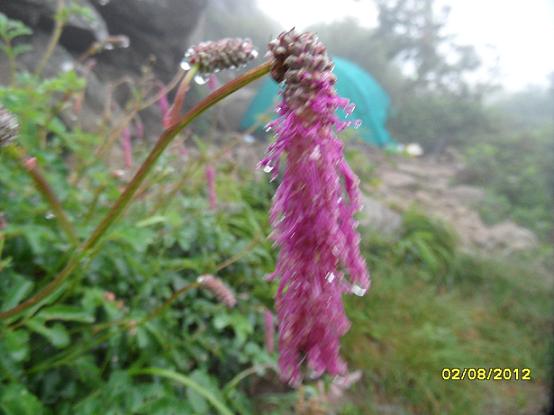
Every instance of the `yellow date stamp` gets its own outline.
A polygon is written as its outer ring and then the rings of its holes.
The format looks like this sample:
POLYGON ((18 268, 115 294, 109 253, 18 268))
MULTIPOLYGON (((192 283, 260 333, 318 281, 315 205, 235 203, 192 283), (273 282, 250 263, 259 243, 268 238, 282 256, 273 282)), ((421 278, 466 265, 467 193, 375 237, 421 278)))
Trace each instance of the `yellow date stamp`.
POLYGON ((446 381, 462 381, 466 380, 473 381, 532 381, 532 376, 531 369, 527 368, 447 368, 442 368, 441 375, 442 379, 446 381))

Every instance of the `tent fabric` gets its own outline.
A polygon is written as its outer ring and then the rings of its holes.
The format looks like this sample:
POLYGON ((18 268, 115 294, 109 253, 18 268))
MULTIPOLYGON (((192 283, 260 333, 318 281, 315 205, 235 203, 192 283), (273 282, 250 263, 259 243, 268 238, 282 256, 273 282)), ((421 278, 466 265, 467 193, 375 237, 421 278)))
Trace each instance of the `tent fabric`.
MULTIPOLYGON (((396 143, 390 136, 386 128, 386 121, 390 104, 390 99, 388 95, 374 78, 364 70, 355 64, 345 59, 334 57, 335 66, 334 72, 337 77, 336 89, 339 95, 348 99, 357 106, 349 119, 360 119, 363 123, 357 131, 358 135, 366 142, 382 148, 395 147, 396 143)), ((274 109, 279 99, 279 85, 271 79, 267 79, 262 84, 246 111, 240 125, 243 130, 254 129, 261 130, 267 121, 275 117, 274 109)), ((339 116, 344 119, 346 117, 343 111, 339 109, 339 116)))

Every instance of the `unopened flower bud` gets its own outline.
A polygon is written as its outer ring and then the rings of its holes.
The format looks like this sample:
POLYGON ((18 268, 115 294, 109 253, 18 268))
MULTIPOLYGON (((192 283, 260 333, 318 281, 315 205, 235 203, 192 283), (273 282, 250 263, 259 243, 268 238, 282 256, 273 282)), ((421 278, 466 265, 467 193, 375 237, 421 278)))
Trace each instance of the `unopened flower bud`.
POLYGON ((207 74, 226 69, 231 69, 245 65, 251 60, 256 58, 258 54, 253 45, 251 39, 231 38, 226 38, 218 41, 214 41, 202 42, 188 49, 185 55, 185 61, 189 66, 198 65, 200 74, 207 74))
POLYGON ((220 279, 214 276, 210 275, 205 275, 198 277, 197 281, 201 286, 209 291, 221 302, 230 308, 234 307, 236 304, 236 300, 235 296, 228 286, 223 283, 220 279))
POLYGON ((286 88, 284 92, 285 99, 290 107, 296 109, 301 113, 307 108, 321 87, 322 79, 334 86, 335 78, 332 74, 333 64, 327 53, 326 48, 319 40, 314 33, 307 33, 297 34, 293 30, 282 33, 277 39, 269 43, 269 51, 274 60, 271 74, 274 80, 280 83, 286 81, 286 88))
POLYGON ((4 146, 8 144, 14 140, 17 136, 19 132, 19 124, 17 119, 14 114, 13 114, 0 105, 0 147, 4 146))

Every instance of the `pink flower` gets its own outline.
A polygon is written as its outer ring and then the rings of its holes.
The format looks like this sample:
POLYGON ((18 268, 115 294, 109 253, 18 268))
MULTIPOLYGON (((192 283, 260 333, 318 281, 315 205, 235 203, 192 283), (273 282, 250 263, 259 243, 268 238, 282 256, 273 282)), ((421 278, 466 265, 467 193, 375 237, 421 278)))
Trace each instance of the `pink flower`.
POLYGON ((250 39, 234 38, 225 38, 217 41, 206 41, 193 46, 186 51, 185 56, 186 67, 194 65, 198 65, 198 69, 201 74, 208 74, 222 70, 235 68, 245 66, 251 60, 257 58, 257 52, 254 48, 252 41, 250 39))
POLYGON ((220 279, 212 275, 202 275, 197 278, 197 281, 200 286, 201 287, 211 292, 218 300, 229 308, 233 308, 237 302, 236 298, 234 294, 228 286, 223 283, 220 279))
POLYGON ((325 48, 312 33, 298 35, 292 31, 280 35, 278 39, 269 44, 274 60, 273 77, 285 81, 282 100, 277 109, 279 118, 268 125, 276 133, 276 141, 270 145, 266 156, 259 164, 267 172, 272 172, 273 179, 278 177, 281 156, 286 156, 286 168, 274 198, 270 219, 273 229, 272 236, 280 250, 273 278, 279 279, 276 305, 279 321, 279 364, 282 377, 295 386, 302 381, 301 364, 305 359, 315 377, 327 372, 334 375, 346 373, 346 365, 340 357, 340 337, 346 333, 350 324, 344 313, 342 294, 349 291, 362 296, 369 287, 369 275, 359 249, 359 238, 353 216, 359 209, 358 179, 346 163, 343 154, 343 146, 336 136, 336 132, 348 127, 349 123, 340 121, 335 114, 336 109, 348 107, 348 100, 338 97, 334 89, 335 78, 332 73, 332 63, 326 53, 325 48))
POLYGON ((215 178, 215 170, 213 166, 207 165, 205 169, 205 173, 207 184, 209 204, 211 210, 215 210, 217 207, 217 198, 215 178))

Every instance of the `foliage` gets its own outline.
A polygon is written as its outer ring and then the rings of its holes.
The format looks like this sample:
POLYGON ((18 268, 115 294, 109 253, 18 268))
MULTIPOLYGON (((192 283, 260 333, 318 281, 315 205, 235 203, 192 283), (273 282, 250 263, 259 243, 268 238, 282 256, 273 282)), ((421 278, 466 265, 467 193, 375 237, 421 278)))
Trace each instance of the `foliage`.
MULTIPOLYGON (((17 318, 0 321, 0 414, 83 414, 252 413, 291 414, 299 395, 278 384, 272 371, 276 360, 263 347, 263 310, 271 307, 274 287, 262 278, 274 268, 274 250, 268 240, 267 214, 274 185, 224 157, 228 148, 216 150, 204 144, 200 136, 188 147, 189 155, 184 159, 177 146, 166 153, 133 204, 61 292, 17 318), (233 289, 238 299, 238 307, 230 311, 212 295, 194 286, 198 274, 215 274, 233 289), (206 162, 216 166, 219 210, 209 210, 203 173, 206 162), (174 294, 188 286, 192 288, 168 303, 174 294)), ((514 413, 538 408, 547 376, 548 339, 544 336, 552 322, 549 281, 527 261, 517 265, 460 253, 455 237, 446 226, 416 211, 406 214, 400 239, 385 239, 368 231, 363 233, 363 250, 374 276, 374 287, 367 298, 348 298, 347 307, 353 326, 343 347, 351 368, 365 371, 342 413, 349 414, 384 412, 392 407, 399 413, 432 414, 514 413), (535 383, 514 386, 506 383, 446 383, 439 378, 441 367, 531 367, 535 383)), ((18 116, 21 126, 19 145, 38 165, 63 206, 80 239, 87 237, 130 179, 133 169, 125 169, 116 141, 123 125, 133 119, 134 112, 103 120, 97 131, 82 131, 77 123, 61 121, 79 117, 71 100, 80 98, 87 83, 73 70, 46 80, 20 71, 11 86, 0 87, 0 103, 18 116)), ((2 150, 0 154, 0 310, 10 309, 52 280, 74 248, 61 230, 49 204, 41 197, 23 165, 2 150)), ((490 159, 486 148, 470 155, 483 170, 478 177, 496 177, 499 194, 508 199, 509 189, 494 173, 506 165, 495 165, 500 145, 494 141, 490 159)), ((520 155, 529 152, 514 168, 527 169, 549 143, 539 133, 529 149, 522 145, 528 141, 514 138, 520 155)), ((365 182, 373 179, 372 167, 354 151, 351 158, 365 182)), ((546 182, 532 183, 533 171, 518 185, 542 193, 546 182)), ((142 159, 149 144, 134 140, 134 160, 142 159)), ((307 384, 306 395, 320 397, 320 388, 307 384)), ((502 149, 507 164, 518 158, 510 149, 502 149)), ((132 99, 140 101, 144 92, 139 84, 132 99)), ((533 198, 535 206, 548 202, 533 198)), ((540 168, 549 168, 547 158, 540 168)))
POLYGON ((399 104, 393 112, 390 126, 392 135, 400 138, 405 142, 416 142, 422 145, 425 152, 440 153, 448 147, 464 147, 471 137, 488 129, 490 121, 485 114, 483 107, 478 99, 469 97, 463 98, 448 93, 440 94, 433 92, 424 92, 422 93, 412 93, 399 104))
POLYGON ((347 298, 347 312, 352 321, 352 329, 347 335, 343 346, 351 368, 363 369, 363 379, 348 396, 350 403, 341 414, 402 413, 425 414, 537 413, 546 402, 546 391, 542 386, 549 378, 549 352, 553 346, 551 336, 545 336, 554 317, 551 308, 552 288, 547 275, 528 263, 515 260, 482 258, 455 250, 441 268, 430 266, 436 262, 414 261, 404 256, 405 244, 413 244, 414 236, 422 232, 428 233, 425 251, 441 252, 453 242, 443 227, 410 212, 408 239, 388 240, 368 232, 364 244, 374 281, 367 298, 347 298), (531 368, 534 382, 443 381, 440 371, 444 368, 492 367, 531 368))
MULTIPOLYGON (((396 254, 404 264, 410 264, 417 265, 418 272, 425 276, 437 276, 448 275, 452 268, 457 247, 455 234, 446 225, 435 219, 433 219, 414 211, 408 211, 404 216, 401 238, 396 248, 396 254)), ((438 283, 445 281, 436 281, 438 283)))
MULTIPOLYGON (((274 367, 274 357, 263 348, 263 310, 271 305, 271 289, 262 277, 274 267, 273 251, 264 236, 268 233, 266 212, 271 186, 264 180, 240 180, 229 162, 219 162, 220 203, 227 208, 211 212, 204 197, 203 167, 214 156, 214 151, 200 146, 197 159, 185 163, 175 150, 166 155, 139 196, 140 200, 108 234, 91 257, 86 259, 64 289, 19 317, 0 322, 0 414, 67 414, 190 413, 254 413, 253 404, 246 396, 240 381, 234 376, 251 367, 274 367), (193 287, 198 275, 214 273, 235 290, 240 302, 231 312, 208 292, 193 287), (192 288, 169 304, 172 295, 189 284, 192 288)), ((12 86, 0 87, 0 102, 18 117, 22 130, 17 142, 26 157, 33 157, 81 239, 87 236, 113 203, 132 172, 120 168, 124 164, 117 147, 109 138, 117 135, 123 119, 105 119, 98 132, 84 132, 75 124, 62 123, 62 116, 80 117, 71 102, 82 94, 86 81, 70 70, 48 80, 20 71, 12 86)), ((0 310, 10 309, 52 280, 71 253, 72 246, 58 226, 49 204, 40 196, 26 169, 8 150, 0 152, 0 210, 2 217, 0 240, 0 310)), ((135 145, 135 158, 141 158, 146 149, 135 145)), ((127 123, 134 117, 122 114, 127 123)))
POLYGON ((545 237, 551 232, 554 222, 554 192, 549 178, 554 160, 552 137, 554 130, 552 126, 539 129, 529 130, 514 129, 510 132, 506 131, 501 134, 480 135, 476 143, 466 149, 467 165, 461 178, 464 182, 484 187, 489 192, 481 207, 483 216, 489 222, 497 222, 507 219, 512 219, 545 237))

